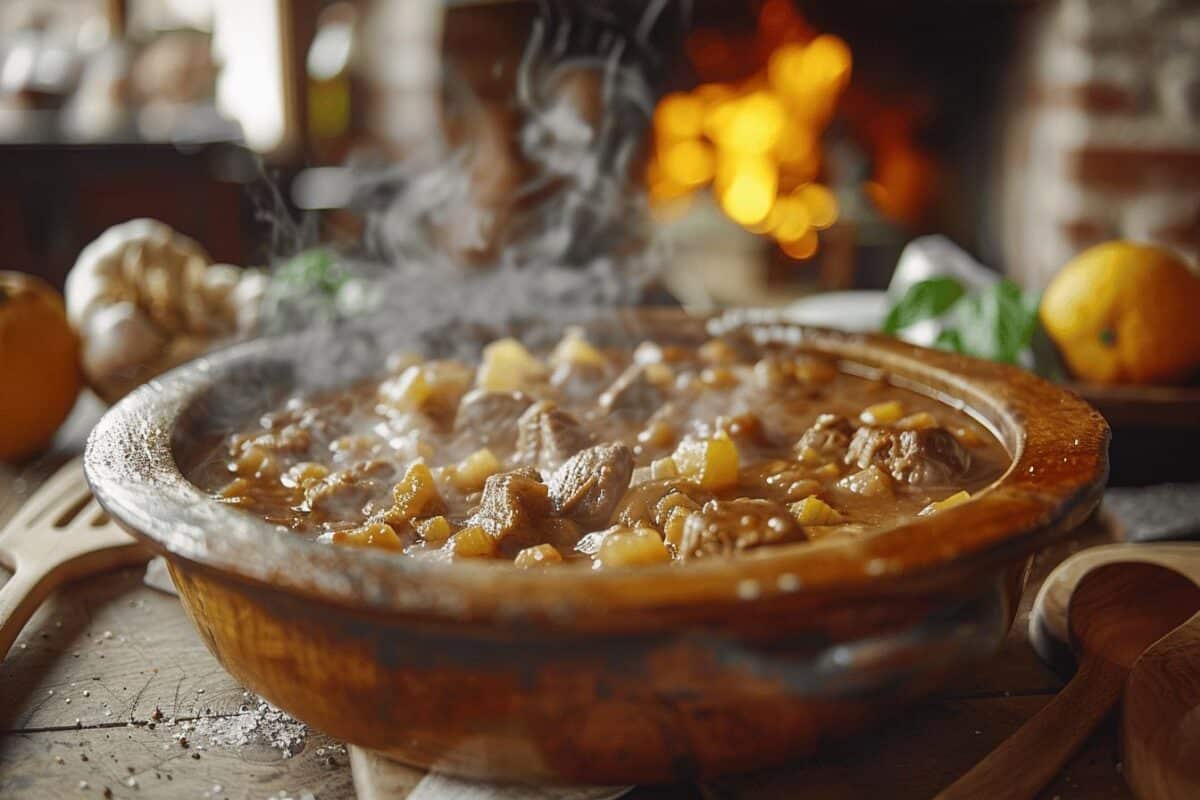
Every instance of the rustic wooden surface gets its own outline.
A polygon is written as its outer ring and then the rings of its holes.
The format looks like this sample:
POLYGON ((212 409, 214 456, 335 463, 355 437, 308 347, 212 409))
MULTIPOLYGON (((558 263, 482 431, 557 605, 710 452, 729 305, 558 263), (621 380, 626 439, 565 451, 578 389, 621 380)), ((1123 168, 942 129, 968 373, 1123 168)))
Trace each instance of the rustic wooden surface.
MULTIPOLYGON (((229 747, 194 734, 185 749, 175 740, 185 723, 235 719, 250 700, 206 651, 175 599, 143 586, 140 569, 126 569, 78 583, 52 597, 34 617, 0 668, 0 798, 101 798, 107 788, 115 798, 311 798, 329 800, 355 797, 347 752, 339 744, 313 731, 291 757, 262 743, 229 747)), ((1013 630, 996 658, 966 674, 918 708, 903 713, 887 727, 826 752, 810 762, 706 785, 636 789, 629 797, 640 800, 700 797, 710 800, 805 797, 814 800, 887 797, 902 800, 932 797, 995 747, 1047 702, 1062 683, 1038 661, 1024 638, 1028 612, 1037 584, 1050 568, 1075 548, 1109 539, 1107 530, 1092 522, 1080 532, 1079 541, 1042 553, 1013 630)), ((1131 798, 1121 776, 1114 727, 1109 722, 1044 792, 1043 798, 1131 798)), ((0 523, 8 519, 33 488, 79 447, 98 406, 85 397, 52 452, 20 469, 0 466, 0 523)))

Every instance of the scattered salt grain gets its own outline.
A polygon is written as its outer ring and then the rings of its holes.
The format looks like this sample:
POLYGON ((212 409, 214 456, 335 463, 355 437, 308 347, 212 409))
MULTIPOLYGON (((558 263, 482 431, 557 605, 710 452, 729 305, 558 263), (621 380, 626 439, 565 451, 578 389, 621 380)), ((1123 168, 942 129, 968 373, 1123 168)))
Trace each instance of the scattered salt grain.
POLYGON ((290 758, 301 750, 308 734, 307 726, 262 700, 248 707, 246 712, 223 717, 204 717, 195 721, 192 727, 195 735, 210 744, 225 747, 241 747, 252 744, 263 744, 279 751, 283 758, 290 758))

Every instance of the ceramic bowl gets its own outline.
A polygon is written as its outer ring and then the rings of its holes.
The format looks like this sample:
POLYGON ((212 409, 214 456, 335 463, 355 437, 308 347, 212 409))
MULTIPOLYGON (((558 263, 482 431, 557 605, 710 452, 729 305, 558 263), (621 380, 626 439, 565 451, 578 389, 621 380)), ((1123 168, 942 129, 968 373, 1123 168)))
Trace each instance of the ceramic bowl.
MULTIPOLYGON (((179 368, 130 394, 102 419, 87 444, 86 473, 100 503, 121 525, 165 557, 186 610, 209 648, 234 677, 276 705, 334 737, 415 765, 490 779, 598 783, 666 782, 754 769, 810 753, 828 739, 846 736, 905 706, 996 649, 1009 628, 1031 554, 1080 523, 1099 501, 1107 470, 1108 429, 1100 415, 1078 397, 1020 370, 884 339, 765 320, 697 320, 676 311, 643 311, 596 320, 591 334, 605 340, 699 342, 708 325, 740 326, 741 335, 792 341, 800 349, 833 357, 848 372, 880 375, 971 413, 995 432, 1013 457, 1007 473, 967 504, 858 539, 789 545, 727 560, 598 572, 580 568, 530 572, 492 563, 437 564, 309 541, 221 503, 189 479, 210 458, 215 443, 297 391, 341 385, 374 371, 399 340, 393 326, 362 327, 240 345, 179 368)), ((461 331, 416 342, 431 352, 461 346, 461 331)))

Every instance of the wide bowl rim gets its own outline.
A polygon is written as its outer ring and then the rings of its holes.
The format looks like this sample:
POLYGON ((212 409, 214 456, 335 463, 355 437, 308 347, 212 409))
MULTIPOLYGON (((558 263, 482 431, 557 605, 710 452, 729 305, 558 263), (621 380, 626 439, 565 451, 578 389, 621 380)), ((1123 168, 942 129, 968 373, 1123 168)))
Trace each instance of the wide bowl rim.
MULTIPOLYGON (((907 344, 887 337, 798 325, 779 314, 762 312, 699 319, 700 324, 744 331, 758 339, 786 341, 855 364, 875 367, 979 414, 1008 441, 1013 461, 1003 476, 968 503, 851 541, 807 543, 758 555, 687 565, 600 571, 577 569, 526 571, 499 564, 439 563, 322 544, 289 533, 216 500, 186 478, 176 461, 172 441, 181 414, 234 367, 279 359, 330 336, 328 331, 242 343, 190 362, 138 388, 106 413, 89 436, 84 459, 85 474, 98 501, 118 524, 166 556, 237 580, 382 613, 402 613, 436 619, 539 622, 578 629, 629 630, 655 628, 664 612, 719 612, 754 601, 780 599, 793 604, 820 603, 850 596, 936 591, 1025 556, 1081 522, 1097 506, 1107 477, 1109 429, 1102 416, 1078 396, 1018 368, 907 344)), ((694 323, 677 311, 636 312, 694 323)))

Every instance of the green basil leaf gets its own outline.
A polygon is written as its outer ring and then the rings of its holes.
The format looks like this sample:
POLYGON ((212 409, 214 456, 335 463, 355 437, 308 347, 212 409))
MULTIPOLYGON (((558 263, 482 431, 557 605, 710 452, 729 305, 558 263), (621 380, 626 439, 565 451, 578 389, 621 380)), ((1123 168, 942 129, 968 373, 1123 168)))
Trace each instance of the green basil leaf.
POLYGON ((883 325, 884 332, 893 335, 905 328, 919 321, 939 316, 947 311, 965 295, 965 289, 957 279, 949 277, 936 277, 913 284, 899 301, 889 311, 883 325))
POLYGON ((332 297, 349 277, 333 253, 323 248, 314 248, 300 252, 278 266, 276 280, 303 290, 332 297))
POLYGON ((1037 325, 1037 297, 1028 297, 1012 281, 1004 280, 989 287, 978 294, 965 299, 955 307, 953 324, 959 335, 963 352, 996 361, 1015 364, 1031 342, 1037 325))
POLYGON ((956 330, 950 329, 945 329, 939 333, 934 343, 935 348, 957 353, 964 353, 963 344, 960 335, 956 330))

